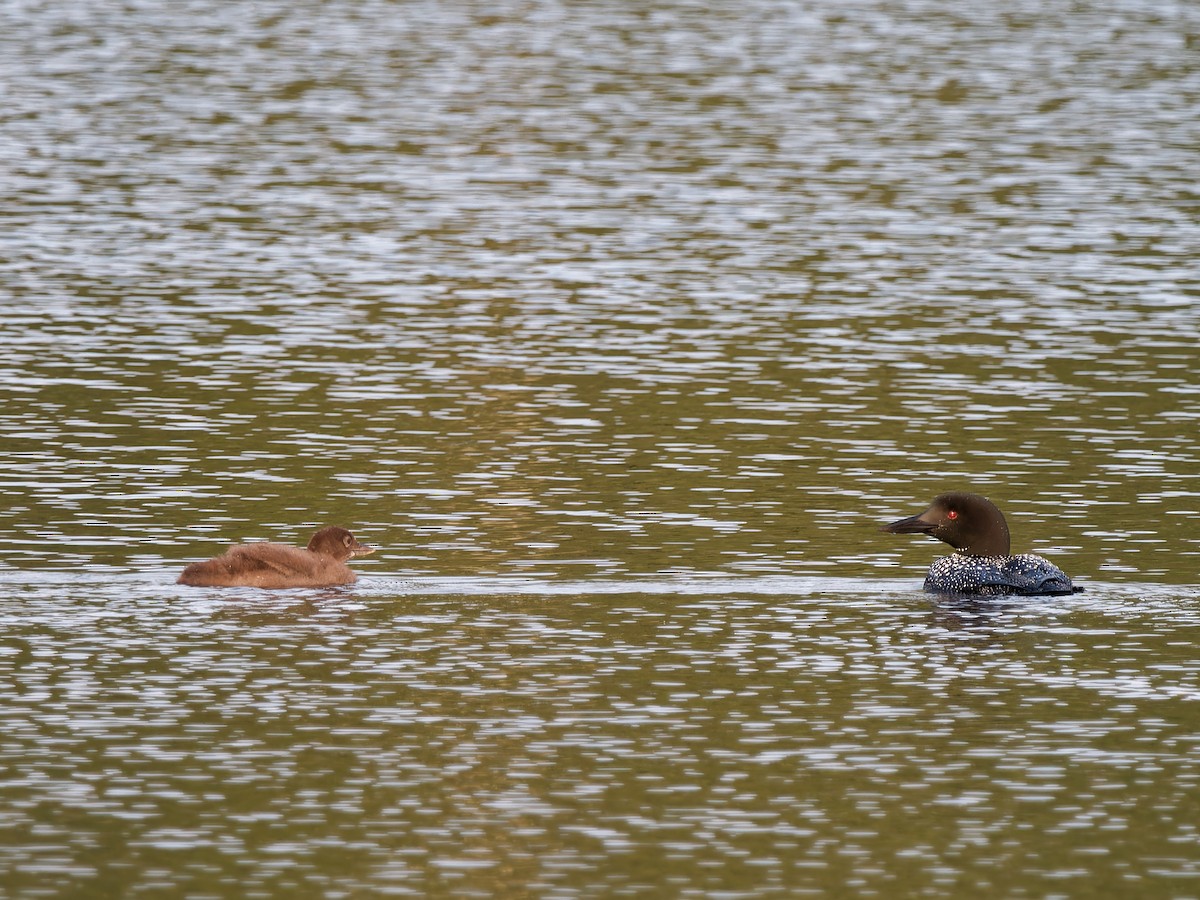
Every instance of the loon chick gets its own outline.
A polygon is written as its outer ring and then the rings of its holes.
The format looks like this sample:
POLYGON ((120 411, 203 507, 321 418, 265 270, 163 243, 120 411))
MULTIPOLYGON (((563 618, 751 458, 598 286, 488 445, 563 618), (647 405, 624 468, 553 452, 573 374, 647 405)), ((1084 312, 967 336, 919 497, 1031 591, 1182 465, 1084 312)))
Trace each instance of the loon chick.
POLYGON ((188 565, 177 580, 179 584, 210 587, 243 586, 266 588, 320 587, 354 583, 356 574, 345 564, 346 560, 374 552, 374 548, 359 543, 350 531, 337 527, 326 527, 316 532, 305 549, 277 543, 257 542, 233 546, 221 556, 188 565))
POLYGON ((991 501, 981 495, 964 492, 953 492, 938 495, 925 512, 881 527, 881 531, 898 534, 919 533, 928 534, 951 545, 955 551, 952 555, 935 560, 928 571, 924 584, 925 591, 933 593, 996 595, 1049 595, 1070 594, 1077 590, 1064 572, 1042 557, 1032 554, 1010 555, 1010 534, 1003 514, 991 501))

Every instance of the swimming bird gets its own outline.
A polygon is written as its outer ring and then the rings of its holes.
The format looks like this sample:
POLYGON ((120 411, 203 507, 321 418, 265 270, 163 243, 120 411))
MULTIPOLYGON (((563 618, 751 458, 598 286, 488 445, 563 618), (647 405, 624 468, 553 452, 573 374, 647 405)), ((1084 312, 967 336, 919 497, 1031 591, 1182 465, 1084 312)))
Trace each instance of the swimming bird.
POLYGON ((257 542, 235 545, 220 556, 187 565, 176 583, 194 586, 245 586, 266 588, 321 587, 353 583, 357 576, 345 563, 348 559, 373 553, 374 548, 359 543, 350 531, 332 526, 316 531, 305 549, 277 543, 257 542))
POLYGON ((1069 594, 1078 590, 1066 574, 1043 557, 1032 554, 1010 555, 1010 533, 1004 516, 996 505, 982 495, 966 492, 949 492, 935 497, 928 509, 920 514, 883 526, 880 531, 899 534, 918 533, 928 534, 953 546, 955 553, 935 560, 928 571, 924 584, 925 591, 935 593, 993 595, 1050 595, 1069 594))

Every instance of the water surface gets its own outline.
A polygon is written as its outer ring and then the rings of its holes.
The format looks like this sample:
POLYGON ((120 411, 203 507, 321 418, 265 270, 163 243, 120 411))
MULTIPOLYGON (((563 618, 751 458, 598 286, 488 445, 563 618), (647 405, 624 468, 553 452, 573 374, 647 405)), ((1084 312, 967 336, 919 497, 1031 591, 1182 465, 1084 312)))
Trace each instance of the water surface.
POLYGON ((2 611, 7 730, 3 740, 6 885, 14 895, 61 891, 127 896, 165 886, 189 896, 302 894, 613 895, 930 894, 1180 896, 1197 884, 1197 702, 1200 698, 1199 591, 1105 584, 1069 599, 934 602, 904 581, 808 578, 674 579, 569 582, 365 579, 355 588, 272 592, 171 588, 168 573, 107 579, 61 575, 0 581, 10 599, 2 611))
POLYGON ((843 3, 193 3, 8 4, 0 12, 0 602, 4 688, 3 892, 22 896, 721 895, 1196 895, 1197 587, 1200 575, 1198 122, 1200 15, 1183 2, 953 4, 932 0, 843 3), (1049 555, 1088 590, 1055 602, 940 603, 918 591, 936 544, 876 532, 946 488, 981 490, 1006 510, 1017 548, 1049 555), (379 547, 354 588, 322 592, 195 592, 172 584, 181 566, 249 538, 295 542, 334 522, 379 547))

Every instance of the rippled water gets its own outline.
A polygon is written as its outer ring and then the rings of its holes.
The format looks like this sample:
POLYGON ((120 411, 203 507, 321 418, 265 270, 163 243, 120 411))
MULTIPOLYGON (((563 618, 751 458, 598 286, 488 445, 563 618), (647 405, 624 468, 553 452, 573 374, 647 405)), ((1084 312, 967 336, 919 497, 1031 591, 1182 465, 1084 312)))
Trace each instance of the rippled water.
POLYGON ((2 893, 225 894, 820 894, 916 895, 1195 894, 1200 473, 1200 193, 1200 13, 1186 2, 553 3, 181 3, 4 4, 0 15, 0 609, 5 723, 2 893), (937 605, 918 591, 935 545, 876 532, 947 487, 980 489, 1007 510, 1016 549, 1046 553, 1088 589, 1056 602, 937 605), (315 525, 337 522, 379 547, 353 589, 309 594, 193 591, 172 585, 181 565, 245 538, 304 542, 315 525))
POLYGON ((189 896, 401 893, 475 895, 918 894, 1180 896, 1200 879, 1197 823, 1200 591, 1107 585, 1066 600, 933 604, 904 581, 805 578, 675 579, 570 582, 372 579, 351 590, 219 594, 169 586, 168 577, 124 575, 101 587, 94 576, 4 576, 3 653, 7 725, 2 744, 6 884, 13 894, 69 887, 126 896, 168 884, 189 896))

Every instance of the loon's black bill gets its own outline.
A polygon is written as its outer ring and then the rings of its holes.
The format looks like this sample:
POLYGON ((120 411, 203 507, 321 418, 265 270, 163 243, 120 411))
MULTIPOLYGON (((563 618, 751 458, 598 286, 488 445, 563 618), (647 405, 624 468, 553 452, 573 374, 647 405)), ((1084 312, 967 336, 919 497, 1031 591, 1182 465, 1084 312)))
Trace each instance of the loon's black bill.
POLYGON ((921 513, 881 527, 882 532, 898 534, 930 533, 938 524, 921 519, 921 513))

